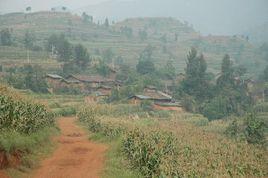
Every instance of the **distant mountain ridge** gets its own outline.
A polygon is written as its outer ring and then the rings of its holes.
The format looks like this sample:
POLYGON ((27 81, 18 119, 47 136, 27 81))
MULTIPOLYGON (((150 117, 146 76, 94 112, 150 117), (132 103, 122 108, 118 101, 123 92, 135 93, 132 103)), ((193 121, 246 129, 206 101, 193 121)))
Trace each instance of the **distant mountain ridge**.
MULTIPOLYGON (((16 13, 0 15, 0 30, 7 28, 12 29, 12 35, 16 40, 14 46, 9 48, 0 46, 0 60, 20 60, 24 58, 26 53, 23 46, 24 36, 26 31, 34 32, 37 44, 44 49, 46 41, 50 35, 64 33, 66 37, 74 44, 81 43, 86 46, 91 55, 99 55, 105 50, 110 49, 114 53, 116 58, 123 59, 125 63, 132 67, 136 66, 139 59, 139 56, 144 49, 149 46, 153 47, 153 52, 152 56, 157 67, 163 66, 169 60, 174 60, 174 64, 178 72, 183 72, 186 65, 185 60, 189 50, 193 47, 197 48, 199 52, 203 53, 208 64, 208 70, 214 74, 219 72, 222 58, 225 54, 229 54, 235 62, 235 65, 241 65, 247 68, 249 74, 257 73, 265 66, 263 60, 256 54, 256 47, 249 42, 245 36, 227 36, 203 35, 196 31, 189 23, 180 21, 174 18, 162 17, 131 18, 115 23, 111 23, 108 27, 102 24, 89 23, 84 21, 81 16, 76 15, 69 13, 45 11, 47 12, 23 13, 16 13), (140 31, 144 31, 147 37, 141 37, 140 31), (127 32, 132 31, 130 35, 127 32)), ((42 59, 46 60, 46 56, 45 51, 33 52, 35 59, 42 59)))
POLYGON ((113 20, 120 21, 126 18, 141 17, 174 17, 183 21, 185 20, 194 25, 195 29, 202 32, 203 34, 226 35, 242 34, 247 29, 263 24, 268 17, 267 9, 268 5, 268 0, 235 0, 237 1, 229 0, 204 0, 200 1, 192 0, 142 0, 122 1, 118 0, 116 1, 109 1, 100 3, 96 5, 91 5, 74 11, 78 13, 86 12, 92 15, 99 20, 103 20, 107 17, 113 20))

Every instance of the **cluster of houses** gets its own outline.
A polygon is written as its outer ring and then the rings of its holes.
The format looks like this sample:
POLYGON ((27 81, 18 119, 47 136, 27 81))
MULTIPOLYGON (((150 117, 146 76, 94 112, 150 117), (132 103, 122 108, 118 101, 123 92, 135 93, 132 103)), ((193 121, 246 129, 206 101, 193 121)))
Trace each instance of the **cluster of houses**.
MULTIPOLYGON (((122 82, 115 79, 115 75, 110 75, 109 78, 98 75, 70 75, 66 77, 61 76, 56 74, 47 74, 45 78, 48 84, 50 93, 53 93, 57 91, 62 91, 62 89, 69 90, 77 90, 81 93, 87 95, 86 102, 94 102, 102 100, 102 99, 110 96, 114 88, 119 90, 122 85, 122 82)), ((145 100, 150 101, 159 109, 181 110, 181 105, 173 99, 171 95, 170 95, 165 92, 157 90, 157 88, 153 86, 146 86, 142 94, 130 96, 128 99, 130 104, 139 104, 145 100)))
MULTIPOLYGON (((110 96, 113 88, 119 90, 123 83, 124 82, 116 80, 116 72, 112 70, 110 77, 105 77, 98 75, 70 75, 66 77, 63 77, 56 74, 46 74, 46 80, 49 86, 49 91, 52 93, 63 89, 66 90, 75 90, 86 95, 86 102, 94 102, 99 101, 110 96)), ((153 86, 149 86, 145 87, 143 92, 129 97, 129 103, 134 104, 139 104, 143 101, 150 101, 159 109, 177 110, 181 110, 181 105, 172 98, 170 91, 174 85, 174 81, 165 81, 165 90, 160 92, 157 88, 153 86)), ((267 89, 263 90, 265 87, 259 86, 255 81, 246 81, 249 89, 249 93, 255 101, 264 101, 266 97, 267 99, 268 93, 267 89)), ((182 76, 179 77, 179 80, 181 80, 182 76)), ((261 84, 263 85, 263 81, 261 84)))
POLYGON ((52 93, 54 92, 62 89, 77 90, 81 93, 86 94, 96 94, 96 96, 108 96, 111 94, 112 88, 116 87, 120 87, 120 82, 112 78, 106 78, 99 75, 89 75, 91 76, 84 75, 70 75, 66 77, 63 77, 56 74, 47 74, 46 77, 45 77, 49 87, 49 91, 52 93))

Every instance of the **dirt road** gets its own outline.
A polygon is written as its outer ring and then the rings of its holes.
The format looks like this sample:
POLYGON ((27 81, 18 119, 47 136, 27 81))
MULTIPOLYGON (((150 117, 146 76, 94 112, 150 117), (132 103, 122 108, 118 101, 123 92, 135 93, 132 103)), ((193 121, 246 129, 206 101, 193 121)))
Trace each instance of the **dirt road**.
POLYGON ((4 172, 0 170, 0 178, 8 178, 10 177, 5 174, 7 173, 4 173, 4 172))
POLYGON ((107 148, 107 146, 101 144, 97 144, 92 142, 88 140, 88 135, 82 129, 75 125, 75 118, 60 118, 59 121, 59 126, 61 130, 61 135, 55 139, 58 143, 58 146, 54 153, 48 158, 41 162, 40 168, 35 171, 31 177, 34 178, 98 178, 101 171, 104 165, 104 154, 107 148))

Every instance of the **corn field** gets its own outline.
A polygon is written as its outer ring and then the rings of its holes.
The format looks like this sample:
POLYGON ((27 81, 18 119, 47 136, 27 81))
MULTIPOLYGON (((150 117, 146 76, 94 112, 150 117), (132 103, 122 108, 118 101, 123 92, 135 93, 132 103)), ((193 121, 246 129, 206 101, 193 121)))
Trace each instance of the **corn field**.
POLYGON ((14 92, 10 92, 8 88, 2 87, 0 89, 0 130, 6 129, 15 131, 26 134, 30 134, 35 132, 42 128, 54 125, 54 114, 47 111, 45 106, 37 103, 33 103, 32 101, 25 98, 20 98, 21 96, 14 92))
POLYGON ((115 138, 123 134, 124 138, 122 141, 122 149, 125 155, 130 161, 134 167, 138 169, 143 173, 145 177, 152 177, 167 176, 178 177, 180 172, 176 169, 177 160, 175 159, 177 154, 176 141, 175 137, 171 134, 157 131, 153 130, 149 132, 143 132, 142 130, 138 129, 129 130, 128 127, 121 124, 114 123, 110 121, 105 122, 99 119, 97 106, 92 106, 90 107, 84 108, 78 113, 78 117, 81 122, 86 124, 91 132, 96 133, 100 133, 109 138, 115 138))
POLYGON ((157 120, 157 118, 152 118, 156 124, 152 125, 143 125, 142 122, 145 118, 138 118, 134 120, 127 115, 119 117, 112 117, 114 108, 110 110, 108 106, 92 105, 92 106, 84 108, 78 113, 79 120, 87 125, 90 131, 95 133, 99 133, 110 138, 115 136, 121 140, 121 154, 128 160, 132 167, 140 171, 144 176, 149 178, 154 177, 168 178, 183 177, 267 177, 267 150, 242 142, 236 142, 221 135, 201 129, 204 127, 198 123, 205 121, 204 118, 197 119, 200 116, 182 115, 183 119, 177 116, 169 120, 157 120), (112 115, 108 118, 109 113, 112 115))

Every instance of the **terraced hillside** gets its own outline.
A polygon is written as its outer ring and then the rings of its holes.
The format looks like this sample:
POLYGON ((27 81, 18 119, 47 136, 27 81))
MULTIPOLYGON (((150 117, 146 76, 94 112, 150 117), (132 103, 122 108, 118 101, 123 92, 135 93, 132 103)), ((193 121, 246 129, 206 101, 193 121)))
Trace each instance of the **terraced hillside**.
MULTIPOLYGON (((208 63, 208 70, 214 73, 218 73, 223 55, 227 53, 230 54, 236 64, 243 65, 248 68, 249 75, 252 75, 263 66, 264 61, 260 58, 256 52, 256 48, 248 42, 246 38, 237 36, 203 36, 194 30, 190 25, 171 18, 139 18, 129 19, 116 23, 111 23, 109 27, 96 23, 86 23, 82 17, 68 13, 48 12, 39 12, 30 14, 18 13, 8 14, 0 16, 0 30, 6 28, 12 29, 12 34, 14 38, 14 45, 11 47, 0 47, 0 56, 1 64, 6 65, 7 61, 16 60, 16 63, 23 63, 18 60, 26 61, 27 57, 27 53, 23 45, 24 35, 26 31, 34 32, 37 45, 44 49, 40 51, 30 52, 31 61, 47 66, 48 53, 44 51, 46 39, 52 34, 64 33, 73 43, 83 43, 93 55, 100 55, 95 51, 102 51, 107 49, 111 49, 115 55, 114 59, 121 56, 126 63, 134 67, 137 63, 139 55, 144 48, 150 44, 153 48, 153 55, 154 61, 158 67, 164 64, 167 60, 172 59, 178 72, 182 72, 185 67, 185 59, 190 48, 193 46, 198 48, 200 52, 203 52, 208 63)), ((52 63, 52 70, 56 70, 55 65, 52 63)))

